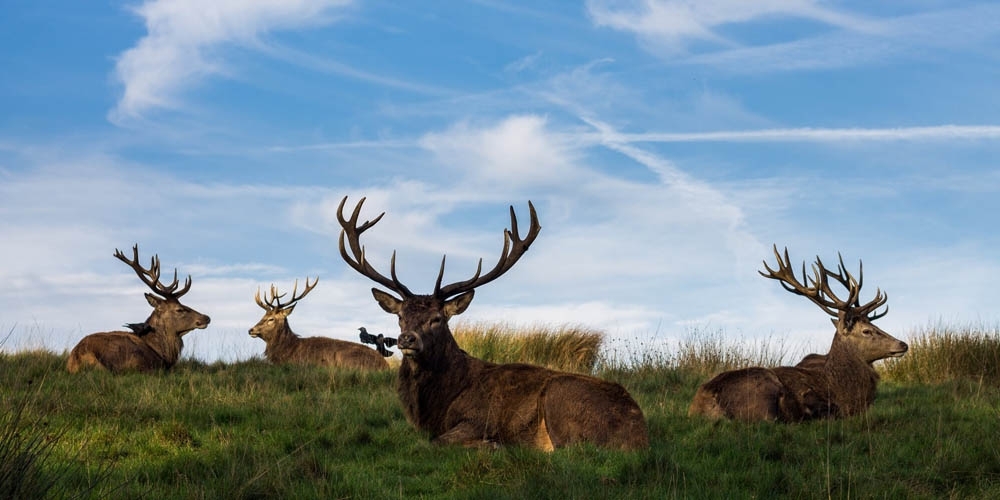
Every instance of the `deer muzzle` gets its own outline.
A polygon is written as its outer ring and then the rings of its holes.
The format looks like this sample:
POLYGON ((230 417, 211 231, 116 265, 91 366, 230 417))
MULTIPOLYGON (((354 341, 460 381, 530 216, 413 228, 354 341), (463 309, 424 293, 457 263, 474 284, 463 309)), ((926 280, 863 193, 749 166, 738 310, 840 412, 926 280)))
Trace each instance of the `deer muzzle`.
POLYGON ((404 357, 410 357, 415 355, 421 351, 423 346, 419 336, 412 332, 402 332, 397 340, 397 346, 404 357))
POLYGON ((904 342, 898 341, 894 349, 891 350, 889 354, 890 357, 902 357, 908 350, 908 345, 904 342))

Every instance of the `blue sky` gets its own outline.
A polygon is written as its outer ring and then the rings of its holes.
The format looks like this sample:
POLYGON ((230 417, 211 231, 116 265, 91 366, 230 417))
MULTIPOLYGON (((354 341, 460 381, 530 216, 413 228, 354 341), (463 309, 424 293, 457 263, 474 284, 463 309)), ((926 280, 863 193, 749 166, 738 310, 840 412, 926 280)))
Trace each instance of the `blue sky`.
POLYGON ((505 276, 481 289, 464 319, 530 324, 578 323, 603 329, 616 347, 635 340, 666 349, 693 331, 721 332, 734 342, 773 338, 795 349, 823 350, 833 331, 820 309, 756 274, 772 245, 788 246, 794 261, 844 258, 854 270, 863 259, 867 300, 878 286, 889 294, 890 313, 878 324, 901 338, 932 323, 997 325, 1000 272, 1000 167, 1000 8, 998 4, 933 0, 903 3, 709 0, 692 3, 661 0, 564 2, 178 1, 136 2, 7 2, 0 25, 0 328, 12 334, 3 347, 68 349, 85 334, 141 320, 148 314, 141 282, 111 254, 139 242, 142 258, 157 252, 165 266, 193 276, 194 285, 183 302, 213 317, 210 328, 187 335, 185 354, 202 359, 240 359, 263 353, 263 343, 246 334, 263 312, 252 301, 258 286, 289 288, 296 279, 319 276, 319 285, 290 318, 297 333, 354 339, 357 326, 394 334, 396 321, 378 308, 368 291, 373 284, 344 265, 337 251, 336 207, 343 196, 366 197, 365 216, 388 215, 364 236, 369 258, 385 273, 394 248, 402 281, 417 293, 431 291, 441 255, 448 254, 447 281, 470 277, 480 256, 491 266, 499 252, 511 204, 527 226, 527 200, 537 206, 543 230, 527 255, 505 276))

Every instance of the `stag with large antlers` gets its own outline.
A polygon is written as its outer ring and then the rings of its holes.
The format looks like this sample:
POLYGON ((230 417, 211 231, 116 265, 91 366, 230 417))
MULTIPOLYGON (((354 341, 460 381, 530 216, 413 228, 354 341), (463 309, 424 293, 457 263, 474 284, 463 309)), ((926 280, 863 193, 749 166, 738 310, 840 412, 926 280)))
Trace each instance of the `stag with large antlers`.
POLYGON ((139 263, 138 246, 134 245, 132 260, 125 256, 120 250, 116 249, 114 256, 132 268, 141 280, 153 293, 146 293, 145 297, 154 310, 145 322, 127 325, 133 332, 117 331, 94 333, 83 338, 71 351, 67 364, 67 371, 75 373, 82 368, 89 367, 109 370, 113 372, 165 370, 170 368, 178 361, 183 344, 182 336, 194 329, 205 329, 210 321, 209 317, 181 304, 178 300, 191 288, 191 276, 187 277, 182 287, 179 283, 176 268, 172 283, 165 285, 160 281, 160 262, 157 255, 153 255, 149 268, 143 268, 139 263))
POLYGON ((386 369, 390 366, 377 351, 357 343, 325 337, 309 337, 303 338, 294 333, 290 327, 287 319, 294 309, 297 302, 306 296, 318 283, 318 277, 311 285, 307 277, 304 290, 300 296, 297 292, 297 279, 293 288, 291 300, 281 303, 286 294, 279 294, 275 286, 271 285, 269 294, 262 300, 259 288, 254 300, 265 312, 260 321, 249 330, 250 337, 261 338, 266 343, 265 356, 271 363, 312 364, 359 370, 375 370, 386 369))
POLYGON ((878 311, 887 301, 887 295, 879 289, 871 301, 861 304, 860 298, 863 276, 860 262, 857 279, 848 271, 840 257, 837 273, 827 270, 818 256, 809 277, 803 264, 801 281, 795 276, 787 250, 781 255, 775 244, 774 251, 778 269, 772 269, 765 261, 761 275, 778 281, 786 291, 806 297, 832 317, 836 330, 831 347, 826 355, 810 354, 794 367, 753 367, 721 373, 699 388, 689 409, 689 414, 750 421, 769 421, 794 422, 819 418, 837 418, 864 413, 874 400, 879 376, 871 364, 880 359, 902 356, 908 349, 907 345, 875 326, 872 322, 888 313, 888 308, 878 311), (833 281, 847 290, 847 299, 839 299, 831 287, 833 281))
POLYGON ((504 243, 500 258, 494 268, 482 275, 482 261, 471 279, 442 286, 445 262, 443 257, 433 293, 426 295, 414 294, 398 280, 395 267, 395 251, 390 263, 390 278, 376 271, 366 259, 359 237, 382 218, 384 212, 373 220, 358 224, 364 197, 359 201, 349 219, 344 217, 345 196, 337 210, 342 229, 339 246, 342 257, 356 271, 397 294, 399 298, 377 288, 371 289, 375 299, 385 312, 398 315, 400 330, 397 345, 404 357, 398 373, 397 390, 407 419, 414 427, 429 434, 435 443, 474 446, 525 445, 548 451, 576 443, 587 442, 600 446, 623 449, 648 447, 647 429, 642 410, 621 385, 585 375, 562 372, 526 364, 494 364, 470 356, 458 346, 448 326, 448 319, 465 311, 471 302, 476 288, 492 281, 511 269, 537 237, 540 227, 534 207, 529 203, 531 221, 526 237, 520 238, 514 208, 510 208, 511 228, 504 231, 504 243))

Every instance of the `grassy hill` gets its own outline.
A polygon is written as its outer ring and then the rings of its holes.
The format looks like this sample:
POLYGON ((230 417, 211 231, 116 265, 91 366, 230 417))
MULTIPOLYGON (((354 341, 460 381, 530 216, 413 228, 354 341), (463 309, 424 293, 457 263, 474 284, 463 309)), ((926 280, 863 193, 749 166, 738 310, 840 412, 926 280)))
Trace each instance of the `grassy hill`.
POLYGON ((498 343, 546 342, 549 348, 523 348, 543 364, 546 351, 579 369, 623 383, 643 408, 650 427, 651 449, 627 454, 582 445, 547 454, 519 447, 485 450, 433 446, 405 421, 394 391, 395 372, 364 374, 311 367, 271 366, 260 359, 224 365, 183 361, 169 373, 115 375, 93 372, 72 376, 64 371, 65 355, 45 352, 0 353, 0 498, 535 498, 1000 498, 1000 455, 994 439, 1000 434, 1000 332, 995 328, 930 328, 911 335, 913 347, 906 357, 882 367, 883 381, 873 408, 861 417, 796 425, 716 423, 685 416, 696 387, 719 367, 720 356, 738 366, 742 357, 718 352, 718 348, 689 346, 678 354, 618 367, 583 354, 599 346, 601 336, 585 329, 559 329, 547 335, 577 336, 556 342, 490 326, 474 325, 465 329, 463 346, 478 356, 519 351, 497 348, 498 343), (492 339, 477 353, 475 336, 490 331, 492 339))

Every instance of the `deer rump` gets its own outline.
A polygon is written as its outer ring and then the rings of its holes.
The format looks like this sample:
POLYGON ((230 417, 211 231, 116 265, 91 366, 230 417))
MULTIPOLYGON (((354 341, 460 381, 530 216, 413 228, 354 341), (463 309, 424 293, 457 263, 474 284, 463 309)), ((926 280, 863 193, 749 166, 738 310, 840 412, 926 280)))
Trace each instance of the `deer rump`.
POLYGON ((173 364, 149 345, 144 339, 131 332, 117 331, 90 334, 83 338, 72 350, 67 362, 67 371, 74 373, 87 366, 102 368, 117 373, 128 371, 152 371, 169 369, 173 364))
POLYGON ((797 367, 779 367, 773 368, 751 367, 721 373, 699 388, 690 406, 689 415, 701 414, 713 419, 726 418, 745 421, 761 421, 794 422, 838 416, 840 412, 828 383, 821 372, 797 367))
POLYGON ((621 385, 585 375, 566 373, 526 364, 493 364, 463 354, 466 369, 443 373, 416 369, 411 360, 405 360, 399 374, 399 394, 408 418, 416 428, 430 432, 432 440, 437 443, 469 446, 521 444, 528 445, 547 451, 581 442, 588 442, 600 446, 624 449, 637 449, 648 447, 648 436, 642 410, 621 385))

